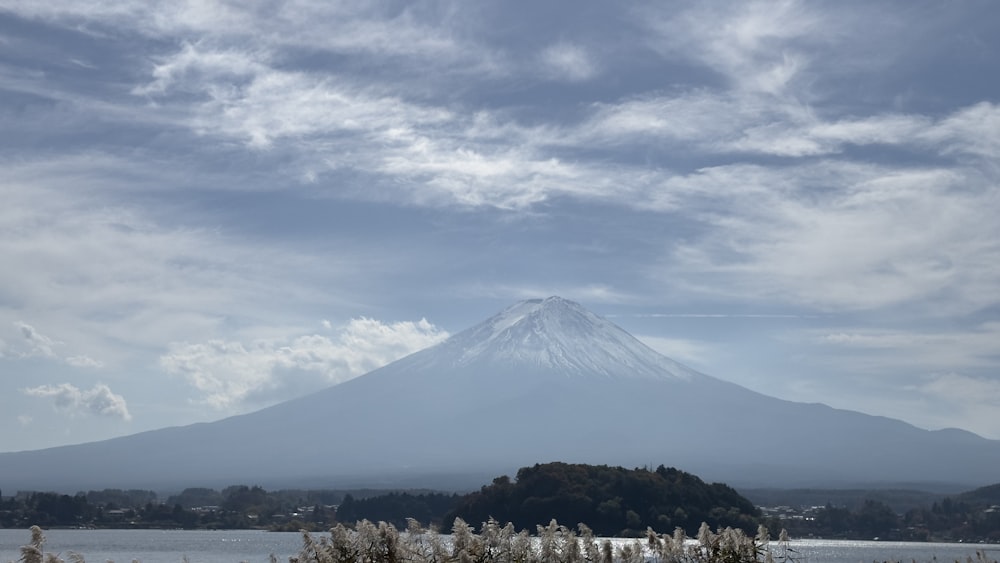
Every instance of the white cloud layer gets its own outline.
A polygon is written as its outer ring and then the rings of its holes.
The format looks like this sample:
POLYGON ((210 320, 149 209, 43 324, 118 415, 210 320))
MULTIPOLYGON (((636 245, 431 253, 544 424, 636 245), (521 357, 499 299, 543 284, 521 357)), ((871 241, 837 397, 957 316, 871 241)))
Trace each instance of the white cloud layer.
POLYGON ((120 395, 114 393, 107 385, 98 384, 88 390, 83 390, 69 383, 65 383, 57 385, 43 385, 21 390, 26 396, 54 399, 54 403, 57 409, 73 414, 91 414, 101 416, 117 418, 128 421, 132 418, 128 410, 125 399, 120 395))
MULTIPOLYGON (((684 211, 711 229, 708 235, 672 248, 670 270, 712 275, 741 294, 767 299, 789 294, 800 303, 819 308, 873 309, 930 297, 947 300, 946 310, 971 310, 996 301, 987 288, 1000 280, 996 229, 988 226, 996 172, 982 159, 998 144, 990 124, 1000 119, 996 106, 984 102, 940 118, 894 112, 826 119, 790 94, 785 82, 764 85, 774 74, 771 44, 810 34, 815 21, 796 2, 781 3, 774 20, 771 7, 754 4, 735 15, 740 23, 718 38, 710 32, 704 56, 729 75, 759 66, 761 74, 736 80, 745 86, 726 91, 689 91, 600 104, 580 123, 547 128, 529 127, 483 110, 472 116, 424 103, 410 103, 395 94, 352 85, 352 79, 278 70, 260 53, 224 51, 187 45, 156 68, 149 92, 167 97, 194 91, 205 98, 188 120, 194 131, 239 141, 260 149, 290 148, 304 156, 305 176, 313 179, 349 169, 374 176, 380 186, 415 204, 525 209, 564 195, 670 212, 684 211), (685 173, 559 159, 555 154, 569 146, 604 147, 608 152, 652 143, 732 156, 733 162, 685 173), (853 146, 895 146, 915 154, 968 156, 967 161, 920 165, 878 165, 839 156, 853 146), (826 156, 827 160, 778 167, 744 163, 743 153, 796 158, 826 156)), ((585 51, 565 42, 548 47, 544 60, 578 79, 589 73, 585 51)))
POLYGON ((220 410, 232 410, 243 406, 244 401, 252 403, 273 403, 292 395, 339 383, 365 373, 401 357, 444 340, 449 334, 425 320, 384 323, 368 318, 351 319, 334 339, 318 334, 300 336, 287 341, 258 340, 246 345, 240 342, 219 340, 193 344, 187 343, 173 345, 170 352, 160 357, 160 364, 166 372, 183 378, 202 395, 200 401, 220 410))

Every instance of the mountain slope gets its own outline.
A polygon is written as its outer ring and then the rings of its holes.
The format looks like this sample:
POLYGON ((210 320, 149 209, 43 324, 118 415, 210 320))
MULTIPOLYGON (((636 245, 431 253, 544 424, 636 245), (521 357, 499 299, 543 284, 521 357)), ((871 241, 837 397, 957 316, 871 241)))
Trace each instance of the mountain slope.
MULTIPOLYGON (((655 352, 612 323, 571 302, 556 297, 522 302, 442 343, 334 387, 259 411, 206 424, 166 429, 90 444, 0 455, 0 488, 44 488, 161 487, 249 482, 275 484, 306 480, 319 484, 343 482, 375 485, 408 477, 428 479, 436 475, 473 475, 481 479, 540 462, 557 461, 634 466, 672 465, 712 480, 767 486, 789 486, 892 482, 951 482, 974 486, 995 482, 994 468, 1000 466, 1000 443, 959 431, 928 432, 896 420, 772 398, 694 371, 655 352)), ((457 487, 478 483, 453 481, 457 487)))

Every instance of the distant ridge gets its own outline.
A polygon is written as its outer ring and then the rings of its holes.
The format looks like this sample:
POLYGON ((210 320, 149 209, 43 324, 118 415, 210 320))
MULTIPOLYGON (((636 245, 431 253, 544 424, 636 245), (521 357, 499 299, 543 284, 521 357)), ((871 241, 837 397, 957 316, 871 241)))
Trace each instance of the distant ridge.
POLYGON ((934 482, 974 487, 994 483, 1000 462, 1000 443, 961 431, 925 431, 897 420, 773 398, 697 372, 655 352, 616 325, 559 296, 516 303, 495 316, 440 343, 357 378, 310 395, 251 413, 215 422, 148 432, 101 442, 36 451, 0 454, 0 489, 145 488, 224 485, 233 483, 396 486, 400 483, 471 488, 492 476, 548 461, 618 465, 629 467, 668 465, 730 484, 785 487, 934 482))

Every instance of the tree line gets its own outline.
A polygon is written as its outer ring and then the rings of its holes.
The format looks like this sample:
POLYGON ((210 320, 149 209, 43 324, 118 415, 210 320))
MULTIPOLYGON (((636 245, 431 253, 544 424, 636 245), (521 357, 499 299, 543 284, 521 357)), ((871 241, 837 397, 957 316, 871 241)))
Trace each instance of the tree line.
POLYGON ((912 508, 899 514, 884 502, 868 499, 854 509, 828 504, 809 513, 809 517, 781 518, 776 521, 796 537, 816 537, 854 539, 873 539, 907 541, 987 542, 1000 544, 1000 506, 972 500, 945 498, 926 507, 912 508))
POLYGON ((936 500, 928 506, 896 510, 881 500, 868 499, 850 508, 829 503, 793 514, 763 513, 752 502, 724 483, 705 483, 695 475, 670 467, 628 469, 615 467, 554 462, 520 469, 514 479, 503 475, 475 492, 463 495, 425 490, 266 490, 259 486, 235 485, 224 489, 190 488, 161 500, 154 491, 108 489, 71 495, 48 492, 21 492, 7 498, 0 493, 0 527, 23 528, 33 525, 48 527, 224 529, 327 530, 338 523, 350 525, 362 520, 383 521, 403 530, 410 519, 448 533, 456 520, 478 524, 492 519, 513 524, 518 530, 531 530, 554 519, 573 525, 584 522, 599 536, 641 536, 649 529, 661 534, 680 529, 693 536, 704 522, 714 529, 729 527, 751 533, 762 523, 771 529, 786 529, 796 537, 1000 542, 1000 484, 936 500))
POLYGON ((424 491, 393 491, 377 494, 373 491, 267 491, 259 486, 235 485, 219 491, 203 488, 187 489, 160 502, 153 491, 104 490, 70 495, 45 492, 22 493, 0 500, 0 527, 55 526, 124 528, 262 528, 282 530, 325 529, 337 522, 352 524, 359 520, 384 521, 402 529, 409 519, 447 531, 458 518, 477 523, 493 518, 530 530, 553 520, 589 524, 597 535, 643 535, 648 527, 662 533, 672 533, 678 526, 693 535, 704 521, 714 528, 732 526, 752 533, 760 522, 759 513, 752 503, 724 484, 708 484, 692 474, 661 466, 655 470, 562 463, 557 462, 521 468, 514 481, 504 475, 479 491, 464 495, 424 491))
POLYGON ((695 475, 670 467, 660 466, 654 470, 643 468, 629 469, 599 465, 570 464, 555 462, 522 468, 517 472, 516 480, 501 476, 477 492, 463 497, 457 507, 443 518, 446 529, 457 518, 470 522, 484 522, 490 518, 511 523, 518 529, 533 529, 554 519, 571 524, 584 523, 599 536, 642 536, 649 529, 661 533, 672 533, 678 527, 690 535, 696 534, 703 522, 713 529, 731 527, 753 534, 761 522, 761 514, 753 503, 725 484, 705 482, 695 475))
POLYGON ((458 496, 422 491, 401 493, 370 489, 342 490, 284 490, 268 491, 259 486, 236 485, 220 490, 205 488, 190 488, 161 500, 154 491, 109 489, 76 493, 72 495, 49 492, 18 492, 15 496, 5 497, 0 492, 0 528, 26 528, 32 525, 47 527, 118 528, 250 529, 255 528, 298 531, 302 529, 315 530, 328 529, 337 519, 337 508, 345 504, 351 523, 366 516, 355 517, 355 513, 376 514, 388 520, 405 521, 405 516, 393 519, 393 512, 427 515, 429 521, 435 514, 440 516, 450 508, 458 496), (420 510, 421 503, 428 505, 420 510))

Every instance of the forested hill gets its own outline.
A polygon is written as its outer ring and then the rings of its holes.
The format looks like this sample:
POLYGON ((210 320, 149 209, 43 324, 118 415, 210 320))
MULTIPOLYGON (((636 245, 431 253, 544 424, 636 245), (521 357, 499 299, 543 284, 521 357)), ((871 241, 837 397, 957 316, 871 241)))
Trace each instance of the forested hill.
POLYGON ((986 508, 992 505, 1000 505, 1000 483, 992 485, 986 486, 960 494, 957 498, 958 501, 967 503, 976 506, 986 508))
POLYGON ((670 532, 681 526, 690 536, 695 534, 703 521, 713 528, 731 526, 755 532, 760 514, 752 503, 727 485, 717 483, 707 484, 696 476, 673 468, 659 467, 655 470, 563 463, 555 462, 519 469, 515 482, 505 476, 469 495, 444 520, 444 529, 449 529, 456 516, 477 527, 491 517, 501 522, 511 522, 519 529, 535 530, 536 525, 546 525, 553 519, 570 526, 585 522, 597 535, 640 535, 649 527, 659 532, 670 532))

